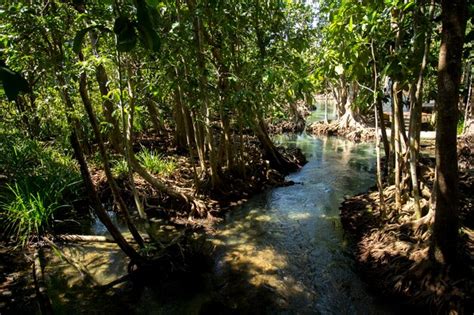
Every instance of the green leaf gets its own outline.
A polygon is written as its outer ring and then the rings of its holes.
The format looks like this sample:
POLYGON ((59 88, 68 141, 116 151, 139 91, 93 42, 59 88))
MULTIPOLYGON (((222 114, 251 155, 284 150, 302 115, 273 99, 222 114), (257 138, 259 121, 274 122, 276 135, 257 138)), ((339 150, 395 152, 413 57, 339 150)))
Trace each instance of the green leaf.
POLYGON ((137 12, 137 28, 140 35, 139 39, 145 48, 155 51, 159 51, 161 44, 160 38, 154 28, 152 17, 153 13, 157 10, 147 5, 147 3, 143 0, 137 0, 136 4, 137 12))
POLYGON ((24 79, 20 73, 13 71, 6 66, 7 65, 3 66, 4 62, 0 62, 0 81, 2 82, 4 91, 9 101, 15 100, 20 92, 29 92, 30 90, 29 83, 24 79))
POLYGON ((117 50, 122 52, 126 52, 131 51, 135 47, 137 40, 137 35, 135 31, 135 28, 132 22, 126 17, 120 15, 115 21, 113 30, 116 35, 117 45, 117 50))
POLYGON ((86 34, 90 31, 94 29, 97 29, 103 32, 111 32, 111 31, 102 25, 94 25, 81 30, 77 32, 73 42, 73 51, 77 54, 79 53, 81 49, 82 43, 86 34))
POLYGON ((415 3, 414 1, 412 1, 408 2, 403 8, 403 11, 407 11, 413 7, 414 7, 415 3))

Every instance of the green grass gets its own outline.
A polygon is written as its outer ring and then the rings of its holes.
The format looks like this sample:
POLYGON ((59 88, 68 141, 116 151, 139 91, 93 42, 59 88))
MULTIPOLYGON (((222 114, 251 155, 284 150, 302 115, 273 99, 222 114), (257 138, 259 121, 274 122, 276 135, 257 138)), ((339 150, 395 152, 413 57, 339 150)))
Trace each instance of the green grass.
POLYGON ((17 244, 24 247, 29 241, 32 236, 43 234, 49 228, 54 217, 54 212, 60 207, 55 200, 49 196, 43 196, 44 192, 30 193, 28 187, 21 186, 16 183, 14 186, 7 186, 11 197, 5 202, 1 202, 0 206, 4 211, 0 214, 0 218, 4 226, 4 233, 14 238, 17 244))
POLYGON ((128 165, 125 159, 121 159, 113 162, 112 171, 113 176, 118 178, 127 176, 128 172, 128 165))
POLYGON ((67 206, 81 194, 81 178, 77 163, 67 154, 52 145, 33 140, 17 135, 0 135, 0 174, 7 176, 7 181, 0 189, 0 222, 3 235, 15 239, 18 245, 24 246, 33 236, 43 233, 51 227, 54 217, 60 208, 67 206))
POLYGON ((151 173, 166 176, 170 175, 172 173, 176 170, 176 163, 163 157, 161 154, 159 154, 152 150, 143 147, 141 151, 137 155, 138 159, 145 168, 151 173))

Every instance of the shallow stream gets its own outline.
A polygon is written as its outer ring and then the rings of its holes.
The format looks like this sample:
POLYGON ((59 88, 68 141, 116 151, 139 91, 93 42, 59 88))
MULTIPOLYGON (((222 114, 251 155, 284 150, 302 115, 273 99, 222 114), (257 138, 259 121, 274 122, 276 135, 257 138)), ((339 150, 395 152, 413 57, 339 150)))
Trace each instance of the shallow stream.
MULTIPOLYGON (((51 293, 57 297, 53 301, 60 312, 74 312, 80 304, 85 314, 91 308, 97 311, 119 312, 123 311, 148 314, 249 313, 326 314, 381 314, 390 312, 368 293, 366 286, 355 272, 353 259, 339 219, 339 206, 345 197, 364 191, 374 184, 374 146, 367 144, 355 144, 338 138, 314 138, 305 135, 277 137, 276 142, 286 146, 300 147, 309 161, 301 170, 287 177, 294 185, 270 189, 253 197, 243 205, 230 212, 222 223, 216 227, 216 233, 208 239, 215 247, 215 265, 208 281, 193 293, 171 299, 162 299, 163 292, 155 292, 151 289, 143 289, 133 298, 133 302, 119 301, 107 295, 90 299, 80 286, 69 292, 67 288, 80 283, 80 275, 66 263, 48 264, 48 269, 62 275, 61 281, 53 276, 49 286, 51 293), (74 303, 78 293, 83 303, 74 303)), ((99 249, 85 246, 76 246, 64 249, 89 268, 99 282, 106 283, 125 274, 124 256, 111 245, 99 249)), ((100 224, 95 226, 96 233, 101 231, 100 224)))

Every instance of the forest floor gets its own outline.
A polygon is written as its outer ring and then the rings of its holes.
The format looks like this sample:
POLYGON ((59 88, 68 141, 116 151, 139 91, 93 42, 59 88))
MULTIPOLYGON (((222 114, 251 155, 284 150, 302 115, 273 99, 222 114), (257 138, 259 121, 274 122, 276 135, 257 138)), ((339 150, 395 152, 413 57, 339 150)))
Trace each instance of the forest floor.
POLYGON ((409 307, 418 306, 421 311, 429 311, 437 313, 453 312, 471 314, 474 310, 474 198, 474 175, 473 171, 474 155, 473 136, 458 139, 458 151, 460 171, 460 201, 461 240, 459 248, 459 260, 456 266, 445 268, 435 263, 432 256, 437 254, 430 251, 431 227, 434 217, 432 212, 428 212, 430 195, 434 177, 434 158, 423 158, 421 170, 423 177, 421 204, 426 215, 422 219, 414 220, 412 208, 413 204, 409 197, 405 196, 407 201, 400 211, 395 210, 394 186, 384 187, 385 211, 379 207, 379 195, 375 187, 369 192, 346 199, 340 207, 343 226, 353 239, 357 264, 368 283, 381 295, 395 297, 409 307))

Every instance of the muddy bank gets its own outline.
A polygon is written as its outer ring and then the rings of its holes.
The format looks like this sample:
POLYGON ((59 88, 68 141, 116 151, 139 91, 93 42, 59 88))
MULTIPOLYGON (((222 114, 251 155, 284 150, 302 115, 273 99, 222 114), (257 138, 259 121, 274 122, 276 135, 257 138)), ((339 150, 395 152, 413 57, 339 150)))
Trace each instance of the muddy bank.
MULTIPOLYGON (((233 207, 243 203, 251 196, 268 188, 294 184, 285 180, 285 175, 271 167, 270 162, 265 159, 258 142, 254 139, 248 139, 246 152, 248 160, 243 168, 238 164, 232 169, 225 169, 221 176, 222 182, 218 190, 210 190, 208 186, 211 180, 206 176, 199 178, 197 185, 192 172, 192 162, 188 156, 175 151, 167 153, 168 157, 173 160, 176 165, 176 170, 168 175, 159 175, 160 179, 168 186, 192 196, 199 202, 206 206, 207 215, 200 218, 196 217, 190 218, 190 211, 178 201, 156 190, 147 182, 137 175, 133 176, 138 193, 143 200, 144 207, 149 218, 159 218, 180 225, 190 225, 211 227, 216 219, 220 218, 233 207)), ((115 209, 112 195, 103 170, 95 169, 93 173, 93 179, 98 189, 103 202, 110 205, 109 209, 115 209)), ((306 159, 301 150, 296 148, 290 149, 280 147, 276 148, 289 162, 301 167, 306 163, 306 159)), ((135 209, 130 180, 124 178, 117 179, 123 197, 132 209, 135 209)), ((146 140, 145 144, 150 148, 166 147, 146 140)))
POLYGON ((421 310, 442 313, 452 311, 469 314, 474 310, 473 302, 474 290, 474 228, 473 205, 474 178, 471 167, 474 155, 472 138, 459 140, 460 174, 460 204, 461 238, 458 265, 445 268, 435 264, 430 251, 431 226, 434 218, 433 213, 429 211, 429 199, 434 176, 434 160, 424 160, 423 177, 425 183, 421 203, 427 215, 420 220, 414 221, 411 201, 407 200, 401 211, 396 211, 394 205, 394 186, 389 186, 384 189, 384 196, 387 207, 383 214, 380 208, 378 192, 372 191, 346 199, 341 206, 341 221, 346 231, 353 237, 356 262, 367 281, 376 291, 385 296, 394 297, 409 308, 417 307, 421 310))
POLYGON ((342 137, 348 140, 356 142, 369 142, 375 140, 375 128, 367 126, 353 127, 341 127, 336 120, 333 122, 326 123, 324 122, 317 122, 313 123, 306 128, 307 133, 310 134, 320 136, 337 136, 342 137))

